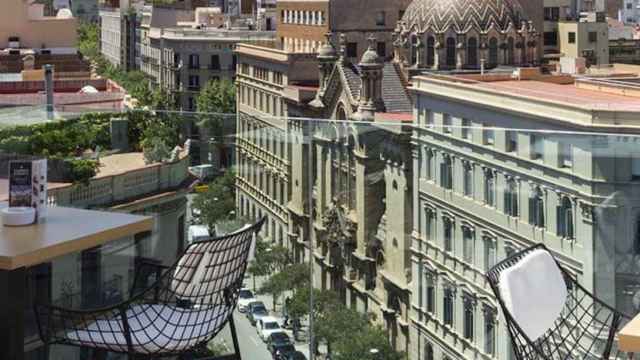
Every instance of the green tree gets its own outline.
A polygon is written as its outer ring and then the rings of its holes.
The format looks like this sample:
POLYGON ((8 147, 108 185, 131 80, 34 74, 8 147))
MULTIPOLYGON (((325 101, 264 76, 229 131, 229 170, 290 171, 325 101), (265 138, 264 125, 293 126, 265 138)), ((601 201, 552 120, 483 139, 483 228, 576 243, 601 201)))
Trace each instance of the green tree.
POLYGON ((199 126, 207 130, 209 134, 216 139, 220 139, 224 136, 223 131, 225 123, 226 114, 234 114, 235 119, 236 107, 236 98, 235 87, 233 83, 227 80, 217 81, 219 80, 211 80, 202 88, 196 100, 199 120, 199 126))
POLYGON ((176 122, 167 118, 151 120, 142 134, 142 139, 140 143, 144 153, 146 161, 150 163, 159 162, 163 161, 169 158, 170 153, 173 148, 179 144, 179 130, 176 122))
POLYGON ((91 60, 94 60, 100 56, 100 29, 98 24, 86 22, 81 22, 78 27, 77 31, 78 35, 78 48, 81 54, 91 60))
POLYGON ((224 175, 217 178, 210 184, 207 191, 196 196, 193 203, 194 207, 200 210, 203 223, 208 226, 212 233, 215 228, 215 224, 219 221, 227 220, 234 217, 235 203, 235 173, 232 171, 227 171, 224 175))
POLYGON ((335 339, 332 359, 339 360, 376 360, 380 359, 391 360, 402 360, 406 358, 403 353, 395 351, 389 342, 387 334, 385 330, 378 326, 373 326, 367 323, 366 325, 347 336, 335 339), (370 350, 376 348, 379 352, 376 359, 371 356, 370 350))
POLYGON ((261 287, 258 291, 259 294, 271 294, 273 301, 273 310, 276 311, 277 302, 281 295, 287 291, 294 290, 299 287, 303 287, 309 283, 309 279, 308 264, 288 264, 283 267, 276 273, 269 277, 267 281, 263 283, 261 287))

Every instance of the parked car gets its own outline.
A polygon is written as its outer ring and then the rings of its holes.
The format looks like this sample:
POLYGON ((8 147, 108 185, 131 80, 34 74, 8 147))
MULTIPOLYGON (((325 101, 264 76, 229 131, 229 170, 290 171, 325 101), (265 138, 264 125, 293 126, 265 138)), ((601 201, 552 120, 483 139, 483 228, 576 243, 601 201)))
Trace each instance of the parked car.
POLYGON ((290 352, 280 355, 279 355, 274 359, 277 360, 307 360, 305 356, 302 352, 298 351, 292 351, 294 352, 290 352))
POLYGON ((242 313, 246 312, 250 303, 253 302, 257 301, 250 289, 243 288, 239 291, 238 306, 238 310, 242 313))
POLYGON ((255 326, 257 320, 269 315, 266 306, 260 301, 256 301, 249 303, 248 307, 247 316, 252 326, 255 326))
POLYGON ((191 225, 188 229, 188 236, 187 240, 189 244, 199 241, 204 240, 206 240, 210 238, 209 228, 207 226, 201 225, 191 225))
POLYGON ((275 317, 267 316, 257 320, 256 325, 256 330, 259 336, 262 340, 266 342, 266 340, 271 333, 282 331, 282 329, 278 321, 275 317))
POLYGON ((272 333, 268 336, 266 341, 267 345, 267 348, 272 355, 275 360, 276 353, 283 353, 291 348, 295 351, 292 345, 293 345, 291 340, 287 333, 283 331, 277 331, 272 333))

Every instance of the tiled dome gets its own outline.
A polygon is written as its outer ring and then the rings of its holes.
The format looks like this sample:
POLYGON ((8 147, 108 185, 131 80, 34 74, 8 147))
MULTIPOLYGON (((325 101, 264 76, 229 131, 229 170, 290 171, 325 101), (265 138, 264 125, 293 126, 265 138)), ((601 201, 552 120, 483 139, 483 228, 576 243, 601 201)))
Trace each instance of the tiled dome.
POLYGON ((422 33, 426 32, 441 33, 451 30, 460 33, 466 33, 473 29, 477 31, 487 31, 492 27, 496 30, 502 31, 507 29, 511 22, 515 28, 519 27, 523 10, 518 0, 414 0, 407 9, 402 19, 408 29, 412 32, 422 33))

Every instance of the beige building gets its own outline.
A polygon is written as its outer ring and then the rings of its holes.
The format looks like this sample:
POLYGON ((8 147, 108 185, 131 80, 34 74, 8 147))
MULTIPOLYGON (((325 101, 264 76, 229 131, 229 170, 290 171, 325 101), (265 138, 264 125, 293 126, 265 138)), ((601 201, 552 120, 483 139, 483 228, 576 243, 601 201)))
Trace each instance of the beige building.
POLYGON ((44 6, 36 4, 31 5, 29 0, 7 0, 3 2, 0 14, 0 49, 35 49, 39 52, 47 52, 53 54, 75 54, 77 50, 77 36, 76 31, 77 21, 67 10, 63 10, 55 17, 43 17, 44 6))
POLYGON ((573 58, 586 58, 587 66, 594 65, 609 65, 609 37, 608 33, 609 29, 608 25, 604 18, 604 13, 590 13, 588 17, 577 22, 573 21, 559 22, 558 26, 559 46, 563 56, 573 58))
MULTIPOLYGON (((309 52, 317 52, 321 44, 326 41, 324 35, 328 32, 335 34, 345 34, 347 43, 347 57, 353 61, 358 61, 368 46, 366 39, 369 33, 376 33, 378 43, 376 47, 379 54, 384 57, 390 57, 392 53, 392 33, 398 21, 402 16, 410 0, 389 1, 381 0, 285 0, 277 2, 278 23, 277 30, 277 36, 286 48, 309 52)), ((338 39, 334 37, 333 41, 337 43, 338 39)))

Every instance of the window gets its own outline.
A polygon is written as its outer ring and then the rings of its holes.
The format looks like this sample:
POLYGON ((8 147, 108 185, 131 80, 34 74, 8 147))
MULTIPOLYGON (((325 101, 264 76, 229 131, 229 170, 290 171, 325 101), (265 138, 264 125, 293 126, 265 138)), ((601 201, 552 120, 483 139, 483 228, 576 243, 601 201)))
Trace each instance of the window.
POLYGON ((446 252, 452 252, 453 250, 453 222, 450 218, 446 217, 444 218, 443 219, 443 229, 444 251, 446 252))
POLYGON ((543 155, 544 143, 544 139, 541 137, 537 135, 531 135, 531 158, 535 160, 538 159, 542 159, 543 155))
POLYGON ((588 33, 588 40, 590 43, 594 43, 597 42, 597 32, 593 32, 593 31, 588 33))
POLYGON ((569 32, 568 35, 568 43, 573 44, 575 44, 576 40, 576 33, 574 32, 569 32))
POLYGON ((415 34, 411 36, 411 58, 410 62, 413 66, 418 64, 418 54, 417 54, 419 50, 418 43, 418 38, 415 34))
POLYGON ((464 338, 470 341, 473 341, 474 335, 474 301, 472 297, 468 295, 464 295, 464 324, 463 334, 464 338))
POLYGON ((636 220, 635 237, 634 251, 634 255, 640 255, 640 215, 639 215, 636 220))
POLYGON ((488 169, 485 172, 485 199, 485 203, 493 208, 495 205, 495 176, 492 170, 488 169))
POLYGON ((557 32, 553 31, 549 31, 551 32, 544 32, 544 45, 547 46, 557 46, 557 32))
POLYGON ((434 65, 435 53, 435 49, 434 47, 435 43, 435 39, 432 35, 427 38, 427 44, 426 48, 427 54, 426 55, 427 66, 430 67, 434 65))
POLYGON ((425 233, 427 240, 433 240, 434 238, 434 232, 435 228, 434 226, 435 216, 433 210, 429 209, 426 209, 425 212, 426 212, 425 233))
POLYGON ((452 127, 451 129, 452 123, 451 115, 447 114, 443 114, 443 129, 444 133, 451 133, 452 131, 452 127))
POLYGON ((513 217, 517 217, 519 213, 518 210, 518 188, 517 181, 512 178, 508 179, 504 195, 505 199, 505 214, 513 217))
POLYGON ((507 145, 507 152, 517 152, 518 148, 517 137, 517 133, 514 131, 506 131, 507 142, 506 147, 507 145))
POLYGON ((484 244, 484 263, 485 271, 489 271, 496 263, 496 243, 494 239, 486 235, 483 240, 484 244))
POLYGON ((376 49, 378 56, 382 57, 380 58, 385 58, 386 56, 386 43, 384 42, 377 42, 376 49))
POLYGON ((557 208, 557 235, 563 238, 574 239, 574 228, 573 213, 573 209, 571 201, 568 197, 563 197, 560 204, 557 208))
POLYGON ((493 355, 495 354, 495 311, 487 307, 484 310, 484 336, 485 342, 484 347, 484 351, 486 354, 493 355))
POLYGON ((190 54, 189 57, 189 68, 192 69, 198 69, 200 68, 199 61, 199 55, 197 54, 190 54))
POLYGON ((441 182, 441 186, 447 189, 451 190, 453 185, 452 176, 452 161, 450 156, 444 154, 440 169, 441 182))
POLYGON ((631 160, 631 171, 632 179, 635 180, 640 180, 640 153, 638 154, 633 154, 631 160))
POLYGON ((534 226, 542 228, 545 226, 544 211, 544 202, 542 190, 537 186, 532 192, 529 201, 529 223, 534 226))
POLYGON ((476 67, 478 63, 478 43, 476 38, 475 37, 471 37, 467 42, 467 64, 471 67, 476 67))
POLYGON ((493 37, 489 40, 489 66, 496 66, 498 63, 498 42, 497 38, 493 37))
POLYGON ((379 26, 384 26, 386 23, 385 19, 386 15, 384 11, 381 11, 376 14, 376 25, 379 26))
POLYGON ((464 261, 468 264, 474 264, 474 233, 472 229, 466 226, 462 226, 463 242, 463 257, 464 261))
POLYGON ((471 123, 472 122, 468 119, 464 119, 463 117, 462 122, 462 126, 461 130, 462 134, 462 138, 468 140, 472 140, 471 123))
POLYGON ((469 197, 473 197, 473 165, 469 162, 465 162, 463 169, 464 174, 463 175, 463 185, 464 195, 469 197))
POLYGON ((426 148, 425 153, 425 163, 426 161, 425 168, 425 176, 427 180, 433 180, 433 171, 432 173, 433 165, 433 157, 434 155, 432 150, 426 148))
POLYGON ((188 97, 188 103, 187 105, 188 109, 186 110, 190 111, 194 111, 195 109, 195 102, 193 97, 188 97))
POLYGON ((565 141, 562 141, 558 143, 559 153, 560 167, 567 168, 571 168, 573 165, 573 148, 571 144, 565 141))
POLYGON ((446 41, 446 65, 450 67, 455 67, 456 65, 456 41, 453 37, 449 37, 446 41))
POLYGON ((190 75, 189 78, 189 90, 193 90, 198 91, 200 87, 199 75, 190 75))
POLYGON ((250 73, 250 66, 248 64, 244 63, 242 63, 240 69, 241 67, 241 73, 244 75, 249 75, 250 73))
POLYGON ((547 21, 558 21, 559 19, 559 7, 545 7, 544 10, 544 20, 547 21))
POLYGON ((282 85, 283 83, 283 74, 280 72, 274 71, 273 74, 273 81, 275 84, 282 85))
POLYGON ((483 125, 483 144, 486 145, 494 145, 495 141, 495 130, 487 125, 483 125))
POLYGON ((427 344, 425 345, 424 354, 424 360, 434 360, 434 352, 433 347, 431 344, 427 344))
POLYGON ((269 70, 265 68, 259 67, 255 66, 257 67, 254 67, 254 77, 261 80, 266 81, 270 80, 269 79, 269 70))
POLYGON ((630 10, 633 9, 633 3, 627 3, 626 5, 626 9, 630 10))
POLYGON ((219 55, 211 55, 211 62, 210 66, 212 70, 220 70, 220 59, 219 55))
POLYGON ((426 309, 428 313, 434 314, 435 312, 435 283, 434 278, 432 274, 428 274, 426 280, 426 309))
POLYGON ((443 311, 444 313, 443 320, 445 325, 451 326, 453 325, 454 309, 454 291, 450 288, 445 288, 444 293, 444 307, 443 311))
POLYGON ((347 42, 346 55, 346 56, 350 58, 354 58, 357 57, 358 51, 358 47, 356 42, 349 42, 348 44, 347 42))
POLYGON ((427 126, 427 127, 432 128, 434 125, 433 117, 433 113, 429 110, 424 109, 425 118, 425 122, 427 126))

